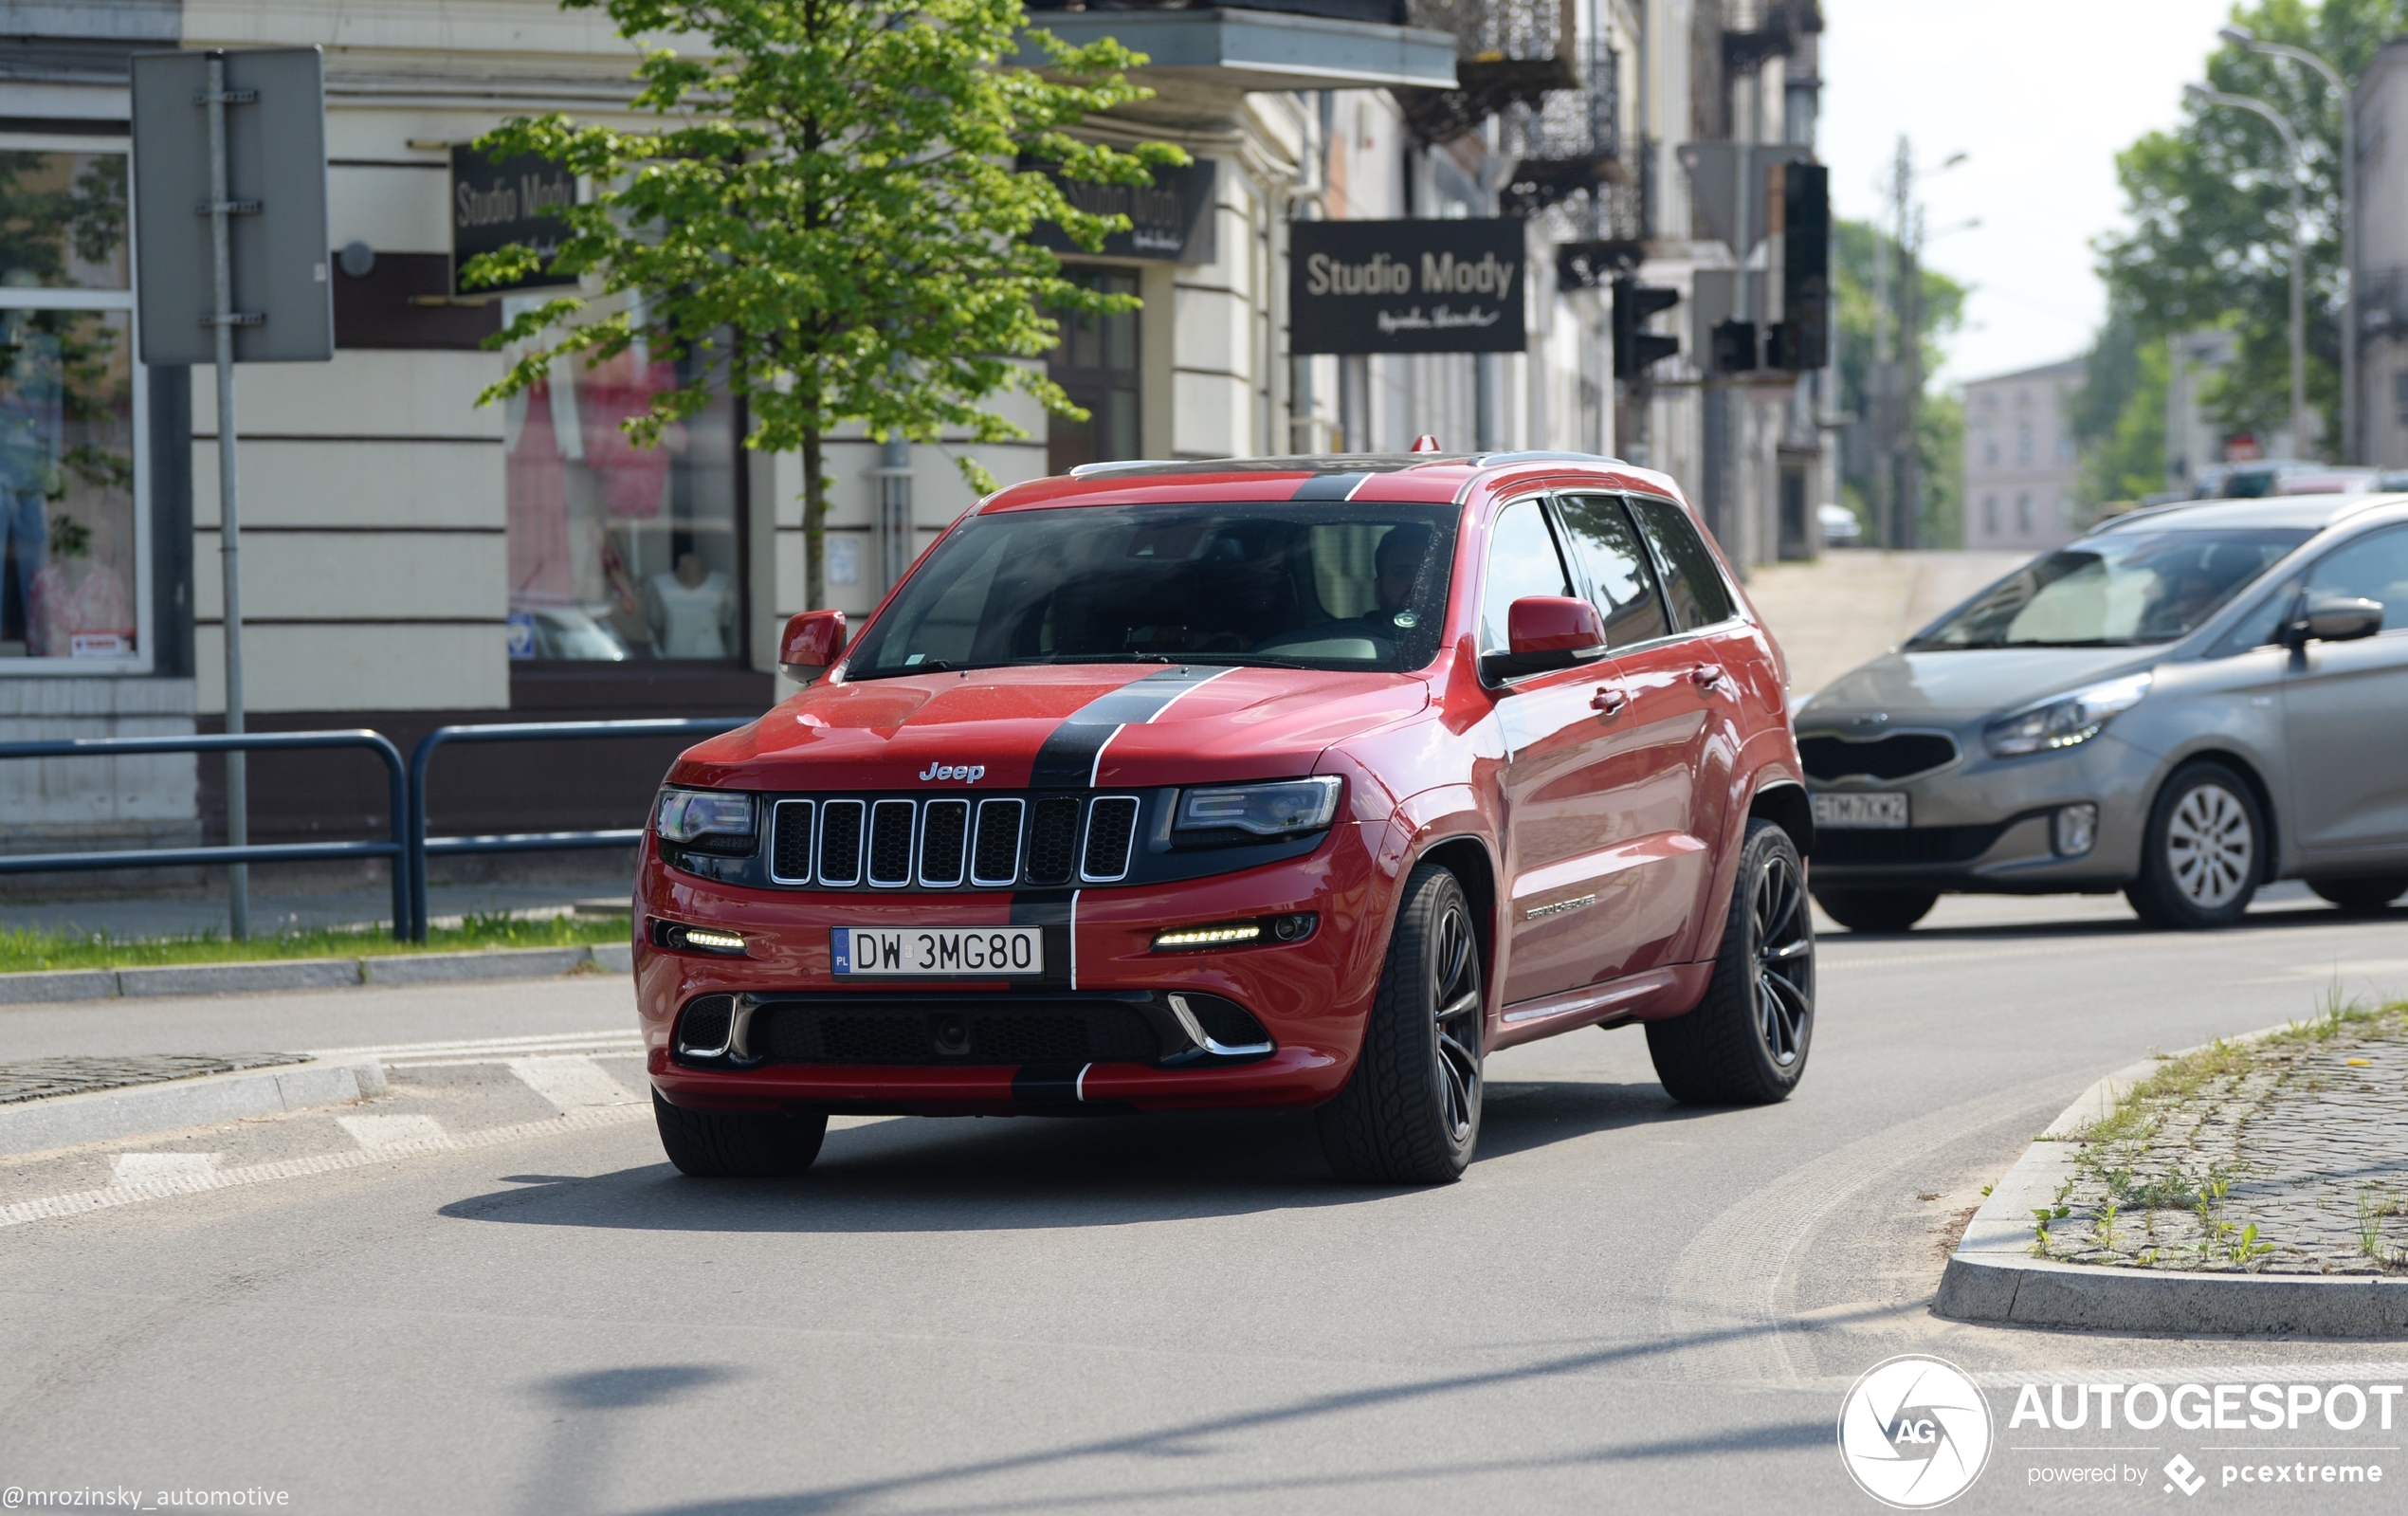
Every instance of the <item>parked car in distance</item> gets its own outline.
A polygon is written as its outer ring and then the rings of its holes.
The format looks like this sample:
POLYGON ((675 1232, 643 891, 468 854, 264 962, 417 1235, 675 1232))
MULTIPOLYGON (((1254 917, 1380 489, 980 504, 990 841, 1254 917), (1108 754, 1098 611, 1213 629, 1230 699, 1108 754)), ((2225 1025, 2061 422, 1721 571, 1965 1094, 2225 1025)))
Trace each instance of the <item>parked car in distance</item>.
POLYGON ((2259 459, 2235 463, 2211 465, 2200 468, 2191 498, 2198 500, 2261 498, 2283 493, 2283 484, 2289 480, 2326 475, 2334 472, 2334 466, 2315 460, 2289 459, 2259 459))
POLYGON ((637 884, 636 987, 662 1142, 687 1175, 791 1173, 813 1160, 830 1113, 1072 1114, 1230 1107, 1316 1107, 1323 1148, 1341 1177, 1391 1184, 1449 1181, 1472 1157, 1488 1052, 1585 1026, 1644 1023, 1656 1071, 1676 1099, 1711 1104, 1779 1101, 1797 1085, 1812 1045, 1815 962, 1803 864, 1813 829, 1785 705, 1782 657, 1669 478, 1587 454, 1416 455, 1095 466, 1000 491, 954 523, 848 644, 840 612, 810 612, 789 624, 781 661, 807 685, 756 723, 689 749, 671 769, 643 846, 637 884))
POLYGON ((1906 930, 1945 892, 2124 891, 2143 922, 2165 928, 2216 927, 2237 921, 2261 884, 2294 877, 2345 911, 2378 911, 2408 890, 2408 506, 2402 496, 2314 495, 2176 504, 2125 515, 2006 575, 1890 653, 1841 678, 1801 705, 1796 721, 1816 816, 1814 893, 1830 916, 1858 931, 1906 930))
POLYGON ((1854 547, 1860 545, 1863 538, 1862 527, 1855 514, 1844 506, 1830 502, 1817 506, 1817 516, 1824 544, 1833 548, 1854 547))

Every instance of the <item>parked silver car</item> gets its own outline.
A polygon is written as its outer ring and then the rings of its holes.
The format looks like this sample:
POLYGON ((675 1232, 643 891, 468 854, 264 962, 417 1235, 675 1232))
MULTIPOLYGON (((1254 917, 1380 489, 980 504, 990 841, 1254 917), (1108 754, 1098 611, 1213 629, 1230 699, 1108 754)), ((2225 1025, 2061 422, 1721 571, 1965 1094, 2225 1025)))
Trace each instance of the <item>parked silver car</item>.
POLYGON ((2344 910, 2375 912, 2408 890, 2408 497, 2357 494, 2184 502, 2124 516, 2008 575, 1888 654, 1822 689, 1795 715, 1816 825, 1811 887, 1829 915, 1857 931, 1905 931, 1943 892, 2125 892, 2143 920, 2161 927, 2207 928, 2237 921, 2262 883, 2295 877, 2344 910))

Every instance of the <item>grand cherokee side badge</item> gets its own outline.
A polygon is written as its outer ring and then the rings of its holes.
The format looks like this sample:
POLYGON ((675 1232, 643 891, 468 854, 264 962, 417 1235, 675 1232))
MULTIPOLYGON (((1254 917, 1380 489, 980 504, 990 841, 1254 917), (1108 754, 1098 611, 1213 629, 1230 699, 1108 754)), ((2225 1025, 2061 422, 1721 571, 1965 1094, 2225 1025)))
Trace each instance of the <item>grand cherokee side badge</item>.
POLYGON ((1579 909, 1596 904, 1597 896, 1592 893, 1524 911, 1525 921, 1533 921, 1579 909))

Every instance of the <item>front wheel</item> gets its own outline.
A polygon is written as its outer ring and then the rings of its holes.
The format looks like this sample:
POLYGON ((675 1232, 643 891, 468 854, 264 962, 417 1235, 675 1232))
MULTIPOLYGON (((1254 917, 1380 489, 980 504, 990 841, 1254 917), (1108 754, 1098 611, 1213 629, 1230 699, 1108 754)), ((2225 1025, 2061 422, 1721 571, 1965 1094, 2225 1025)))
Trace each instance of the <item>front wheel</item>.
POLYGON ((1461 1177, 1476 1143, 1483 1105, 1486 995, 1482 960, 1469 903, 1457 878, 1441 865, 1423 864, 1409 876, 1356 1068, 1339 1095, 1317 1112, 1318 1130, 1329 1163, 1342 1179, 1383 1184, 1444 1184, 1461 1177))
POLYGON ((1749 822, 1726 923, 1706 995, 1697 1008, 1677 1018, 1646 1023, 1650 1054, 1665 1089, 1678 1102, 1701 1105, 1770 1104, 1785 1099, 1801 1079, 1811 1043, 1815 1004, 1815 941, 1802 865, 1793 840, 1775 823, 1759 818, 1749 822))
POLYGON ((825 1113, 804 1116, 691 1109, 671 1105, 655 1089, 652 1100, 657 1128, 667 1158, 684 1175, 699 1178, 775 1178, 800 1175, 812 1166, 824 1141, 828 1119, 825 1113))
POLYGON ((2144 837, 2140 877, 2125 888, 2126 899, 2145 924, 2162 929, 2197 930, 2223 927, 2240 921, 2250 904, 2263 870, 2265 825, 2252 787, 2229 767, 2208 759, 2184 766, 2169 778, 2156 799, 2144 837))

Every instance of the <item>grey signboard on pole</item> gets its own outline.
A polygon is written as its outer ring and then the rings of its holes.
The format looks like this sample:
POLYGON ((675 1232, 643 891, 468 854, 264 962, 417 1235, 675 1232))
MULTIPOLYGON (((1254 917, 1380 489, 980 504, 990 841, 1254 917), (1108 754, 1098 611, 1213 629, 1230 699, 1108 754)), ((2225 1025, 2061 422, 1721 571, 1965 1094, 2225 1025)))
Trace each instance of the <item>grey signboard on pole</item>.
MULTIPOLYGON (((137 283, 140 356, 151 365, 213 365, 223 614, 225 732, 246 731, 235 363, 331 360, 333 338, 327 215, 322 57, 313 48, 137 54, 132 62, 137 283)), ((246 755, 230 750, 225 757, 228 842, 237 848, 248 843, 246 755)), ((228 868, 230 936, 247 937, 247 865, 228 868)))
POLYGON ((207 213, 210 178, 208 83, 211 56, 221 60, 228 94, 239 97, 224 114, 232 281, 236 362, 322 361, 332 358, 333 343, 321 54, 311 47, 210 53, 195 51, 139 53, 133 60, 134 183, 140 351, 146 364, 207 364, 215 360, 211 216, 207 213))

